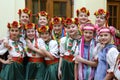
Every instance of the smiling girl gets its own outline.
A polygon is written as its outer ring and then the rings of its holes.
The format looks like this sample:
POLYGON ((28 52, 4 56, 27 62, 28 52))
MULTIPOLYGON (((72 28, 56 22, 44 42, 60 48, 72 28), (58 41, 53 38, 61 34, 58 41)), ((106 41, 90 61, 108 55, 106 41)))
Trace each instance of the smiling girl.
POLYGON ((11 56, 10 62, 12 63, 4 65, 1 71, 0 78, 3 80, 24 80, 24 76, 23 75, 24 71, 23 70, 23 66, 22 64, 25 51, 24 50, 22 42, 19 41, 19 37, 21 25, 16 21, 11 22, 13 23, 8 23, 8 26, 7 26, 9 30, 9 37, 8 39, 3 41, 2 46, 2 48, 0 50, 0 55, 3 55, 7 50, 9 54, 9 56, 11 56))
POLYGON ((95 28, 93 24, 89 23, 87 24, 81 27, 83 28, 81 29, 83 33, 80 43, 79 48, 80 51, 78 56, 76 56, 75 61, 77 66, 78 63, 78 71, 77 72, 78 76, 75 77, 77 77, 76 80, 77 80, 77 78, 80 80, 93 80, 94 76, 94 68, 92 68, 97 66, 97 64, 95 61, 94 63, 93 56, 94 58, 93 54, 93 50, 95 46, 96 43, 94 38, 95 32, 95 28))
POLYGON ((58 80, 57 74, 58 72, 58 63, 59 59, 58 48, 58 44, 56 40, 52 40, 51 37, 51 31, 49 27, 47 26, 40 26, 42 27, 38 28, 38 32, 40 33, 40 36, 45 42, 46 49, 53 58, 53 59, 48 58, 50 57, 45 57, 45 62, 47 66, 44 80, 58 80))
POLYGON ((113 73, 116 60, 117 60, 117 57, 119 53, 118 50, 117 50, 115 45, 111 42, 113 38, 113 37, 115 34, 115 29, 112 27, 101 27, 103 28, 99 28, 98 31, 98 35, 100 39, 99 38, 100 44, 102 47, 103 48, 99 51, 97 57, 98 55, 97 61, 98 59, 98 64, 96 70, 95 76, 95 80, 105 80, 103 79, 107 80, 111 80, 114 76, 114 73, 113 73))
POLYGON ((78 19, 76 18, 67 18, 65 21, 65 27, 68 34, 65 37, 61 38, 60 43, 60 57, 58 71, 58 75, 59 79, 64 80, 74 80, 74 63, 73 59, 74 61, 74 57, 77 53, 78 39, 77 33, 78 35, 78 19))

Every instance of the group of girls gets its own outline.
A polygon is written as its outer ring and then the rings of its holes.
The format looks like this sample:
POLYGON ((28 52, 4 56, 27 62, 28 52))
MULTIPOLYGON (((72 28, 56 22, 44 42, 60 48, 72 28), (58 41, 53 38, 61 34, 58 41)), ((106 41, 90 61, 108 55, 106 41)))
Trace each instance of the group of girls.
MULTIPOLYGON (((120 80, 120 72, 119 70, 116 74, 115 71, 116 65, 120 66, 120 58, 119 60, 120 55, 119 52, 114 44, 114 40, 115 36, 119 35, 120 33, 118 30, 113 27, 108 25, 107 22, 109 18, 109 14, 103 9, 99 9, 95 12, 96 20, 95 25, 91 23, 91 22, 88 17, 90 16, 89 10, 87 10, 84 6, 76 11, 77 17, 78 18, 67 18, 65 19, 61 17, 58 17, 50 18, 47 12, 43 11, 38 12, 36 15, 36 19, 38 20, 38 24, 37 25, 33 23, 30 22, 30 18, 32 15, 31 11, 27 8, 21 9, 18 11, 19 17, 19 21, 21 22, 13 21, 12 23, 8 23, 7 28, 8 26, 8 36, 5 38, 0 40, 0 55, 1 55, 5 54, 8 50, 8 53, 7 60, 0 58, 0 62, 4 64, 1 71, 0 75, 0 79, 3 80, 109 80, 116 79, 120 80)), ((120 69, 118 66, 116 70, 120 69)))

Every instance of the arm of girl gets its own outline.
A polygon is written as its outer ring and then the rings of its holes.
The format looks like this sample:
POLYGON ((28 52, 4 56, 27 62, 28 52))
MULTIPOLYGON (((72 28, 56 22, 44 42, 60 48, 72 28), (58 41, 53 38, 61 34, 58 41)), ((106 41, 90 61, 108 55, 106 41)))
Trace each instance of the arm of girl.
POLYGON ((114 74, 112 73, 107 73, 104 79, 105 80, 111 80, 114 76, 114 74))
POLYGON ((88 65, 93 67, 97 67, 98 62, 97 61, 93 61, 87 60, 83 58, 78 55, 79 56, 76 56, 75 60, 78 62, 80 62, 88 65))
POLYGON ((74 69, 74 74, 75 80, 78 80, 78 72, 77 74, 78 68, 78 63, 75 62, 74 69))
POLYGON ((59 60, 58 73, 58 79, 61 80, 62 75, 61 68, 62 62, 62 58, 61 56, 59 60))

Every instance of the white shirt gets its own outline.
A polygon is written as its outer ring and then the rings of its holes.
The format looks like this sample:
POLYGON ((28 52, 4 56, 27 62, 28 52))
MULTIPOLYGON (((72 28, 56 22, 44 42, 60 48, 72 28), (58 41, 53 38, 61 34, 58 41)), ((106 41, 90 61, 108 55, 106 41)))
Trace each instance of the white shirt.
MULTIPOLYGON (((67 49, 65 49, 65 44, 68 48, 69 41, 69 37, 67 41, 66 40, 67 37, 63 37, 62 39, 61 37, 60 44, 60 56, 69 55, 72 53, 69 53, 67 49)), ((78 55, 78 49, 77 40, 75 40, 73 41, 73 45, 71 49, 72 50, 76 51, 75 52, 73 55, 75 56, 78 55), (77 46, 76 47, 76 45, 77 45, 77 46)))
MULTIPOLYGON (((52 40, 48 43, 49 51, 55 58, 59 58, 59 54, 58 53, 59 49, 58 48, 58 44, 56 40, 52 40)), ((45 60, 50 60, 50 58, 46 57, 45 56, 45 60)))
POLYGON ((10 55, 13 57, 24 57, 24 53, 25 55, 24 50, 22 42, 18 42, 17 44, 19 51, 20 52, 17 52, 15 46, 12 44, 16 41, 14 41, 10 39, 8 41, 9 46, 11 46, 11 49, 9 50, 7 50, 9 49, 4 46, 4 42, 1 44, 0 49, 0 55, 2 55, 6 53, 8 51, 9 52, 9 56, 10 55))

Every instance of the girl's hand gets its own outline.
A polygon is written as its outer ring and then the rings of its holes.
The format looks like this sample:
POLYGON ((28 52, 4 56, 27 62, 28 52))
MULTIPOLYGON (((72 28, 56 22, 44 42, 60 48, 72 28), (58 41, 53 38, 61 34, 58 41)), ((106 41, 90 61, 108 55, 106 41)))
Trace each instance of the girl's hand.
POLYGON ((77 55, 75 58, 75 62, 77 63, 78 62, 84 62, 84 60, 81 56, 77 55))
POLYGON ((33 50, 34 46, 33 45, 30 41, 30 40, 27 39, 26 42, 29 49, 33 50))
POLYGON ((1 63, 6 64, 10 64, 14 61, 12 61, 8 59, 9 60, 5 60, 1 63))
POLYGON ((60 69, 58 71, 58 79, 61 80, 62 77, 62 73, 60 69))

